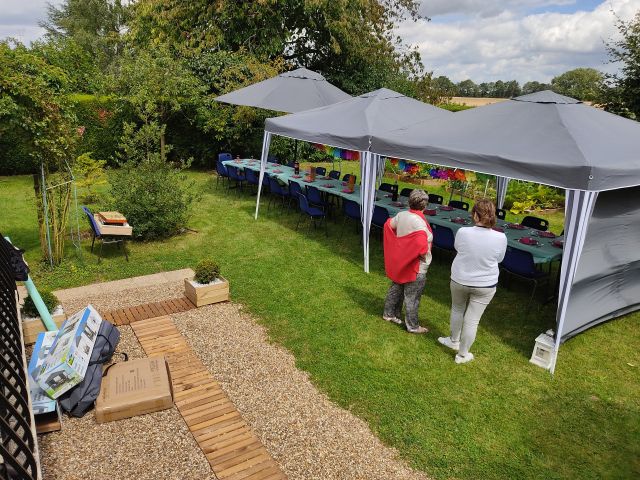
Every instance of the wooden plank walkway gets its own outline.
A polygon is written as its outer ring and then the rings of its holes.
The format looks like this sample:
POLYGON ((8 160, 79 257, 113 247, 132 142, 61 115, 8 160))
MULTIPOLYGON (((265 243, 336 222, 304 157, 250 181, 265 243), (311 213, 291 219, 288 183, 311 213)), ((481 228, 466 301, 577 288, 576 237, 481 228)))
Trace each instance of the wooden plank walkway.
POLYGON ((130 307, 120 309, 112 310, 102 314, 103 319, 107 320, 115 325, 128 325, 135 322, 167 315, 187 311, 196 308, 186 297, 177 298, 130 307))
POLYGON ((169 366, 174 395, 174 402, 192 434, 205 455, 218 479, 223 480, 266 480, 287 479, 284 474, 219 385, 214 379, 177 329, 173 321, 167 316, 130 321, 133 330, 147 355, 165 355, 169 366))

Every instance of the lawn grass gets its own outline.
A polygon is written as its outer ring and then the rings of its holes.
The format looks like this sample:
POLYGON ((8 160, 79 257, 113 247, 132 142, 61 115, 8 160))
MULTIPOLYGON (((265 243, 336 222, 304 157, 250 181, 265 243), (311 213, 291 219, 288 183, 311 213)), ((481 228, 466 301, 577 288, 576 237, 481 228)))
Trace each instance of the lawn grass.
POLYGON ((450 299, 448 284, 450 261, 444 258, 434 260, 420 310, 420 320, 432 329, 428 336, 413 336, 380 319, 388 281, 384 275, 380 240, 372 240, 371 274, 363 273, 361 247, 352 224, 330 223, 328 239, 321 230, 295 229, 297 215, 263 207, 258 221, 253 220, 255 197, 215 188, 211 174, 189 172, 203 194, 189 225, 194 231, 165 241, 130 244, 130 263, 114 248, 105 247, 106 258, 99 266, 85 239, 82 262, 70 252, 64 263, 52 272, 41 265, 30 177, 0 178, 0 231, 25 249, 39 287, 61 288, 191 266, 204 256, 214 257, 230 281, 232 300, 243 303, 268 328, 271 339, 291 350, 299 367, 309 372, 313 382, 334 401, 364 419, 385 443, 397 448, 406 461, 437 479, 520 478, 637 478, 640 473, 640 333, 638 312, 596 327, 567 342, 561 349, 555 377, 528 363, 535 336, 554 325, 554 305, 525 307, 528 287, 501 288, 483 318, 473 350, 477 360, 467 365, 454 365, 452 353, 437 343, 435 337, 447 334, 450 299))

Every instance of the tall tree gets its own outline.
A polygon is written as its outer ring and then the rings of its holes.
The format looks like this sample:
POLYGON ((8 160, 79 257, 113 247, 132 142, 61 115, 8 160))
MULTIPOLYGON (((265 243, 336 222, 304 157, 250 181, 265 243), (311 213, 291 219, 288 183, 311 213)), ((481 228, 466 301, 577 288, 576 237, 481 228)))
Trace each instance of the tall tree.
POLYGON ((237 51, 241 49, 265 62, 280 57, 293 66, 302 66, 322 72, 328 79, 351 93, 361 93, 381 86, 401 70, 416 75, 421 71, 420 57, 416 50, 403 48, 401 40, 394 34, 394 26, 402 19, 408 17, 417 18, 418 0, 268 0, 241 2, 226 0, 193 0, 186 2, 179 0, 140 0, 134 4, 134 15, 130 32, 131 39, 135 44, 162 43, 168 42, 193 54, 204 51, 237 51))
POLYGON ((460 96, 475 97, 479 95, 479 87, 471 79, 467 79, 458 83, 457 86, 458 92, 460 96))
POLYGON ((640 121, 640 12, 638 12, 632 21, 626 22, 619 20, 616 25, 622 36, 621 40, 607 44, 611 62, 620 62, 620 69, 619 74, 607 75, 603 101, 607 110, 636 119, 640 121))
POLYGON ((522 94, 529 94, 545 90, 550 90, 552 85, 535 81, 531 81, 525 83, 522 88, 522 94))
POLYGON ((52 39, 71 38, 93 55, 97 62, 103 67, 109 64, 117 54, 121 45, 121 35, 128 18, 128 10, 121 0, 65 0, 58 6, 50 3, 47 7, 47 20, 40 22, 41 27, 45 28, 47 38, 52 39))
POLYGON ((553 78, 551 82, 552 88, 555 92, 575 98, 579 100, 589 101, 593 101, 598 98, 604 76, 601 71, 591 68, 576 68, 553 78))

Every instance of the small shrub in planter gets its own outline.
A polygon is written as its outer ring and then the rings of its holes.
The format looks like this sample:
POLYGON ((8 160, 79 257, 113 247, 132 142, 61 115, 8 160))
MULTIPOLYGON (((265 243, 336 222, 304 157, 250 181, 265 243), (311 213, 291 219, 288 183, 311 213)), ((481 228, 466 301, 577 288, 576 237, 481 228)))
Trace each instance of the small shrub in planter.
POLYGON ((219 277, 220 273, 220 268, 214 261, 209 259, 201 260, 196 266, 194 280, 201 284, 207 284, 215 280, 219 277))
POLYGON ((196 265, 194 279, 185 279, 185 294, 190 301, 198 307, 205 305, 229 300, 229 285, 226 279, 220 276, 220 268, 215 262, 209 259, 204 259, 196 265))
MULTIPOLYGON (((39 292, 42 299, 49 312, 49 313, 53 314, 55 310, 59 305, 59 301, 53 293, 49 291, 44 290, 39 292)), ((31 296, 27 296, 25 300, 24 304, 22 308, 22 313, 24 317, 28 317, 32 318, 39 317, 39 313, 31 296)))

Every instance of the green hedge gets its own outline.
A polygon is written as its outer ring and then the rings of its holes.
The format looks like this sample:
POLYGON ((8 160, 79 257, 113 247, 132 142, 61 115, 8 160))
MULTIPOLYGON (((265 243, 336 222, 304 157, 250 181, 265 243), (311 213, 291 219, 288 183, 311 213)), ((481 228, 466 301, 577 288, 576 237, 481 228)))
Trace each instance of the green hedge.
POLYGON ((93 158, 107 161, 108 165, 115 165, 115 156, 123 129, 124 122, 134 121, 134 116, 127 102, 113 97, 84 94, 73 94, 71 97, 80 126, 86 128, 79 146, 79 154, 91 152, 93 158))
POLYGON ((28 154, 31 150, 29 146, 30 139, 26 132, 15 125, 13 128, 5 130, 5 134, 0 136, 0 175, 13 175, 35 173, 38 167, 37 162, 28 154))

